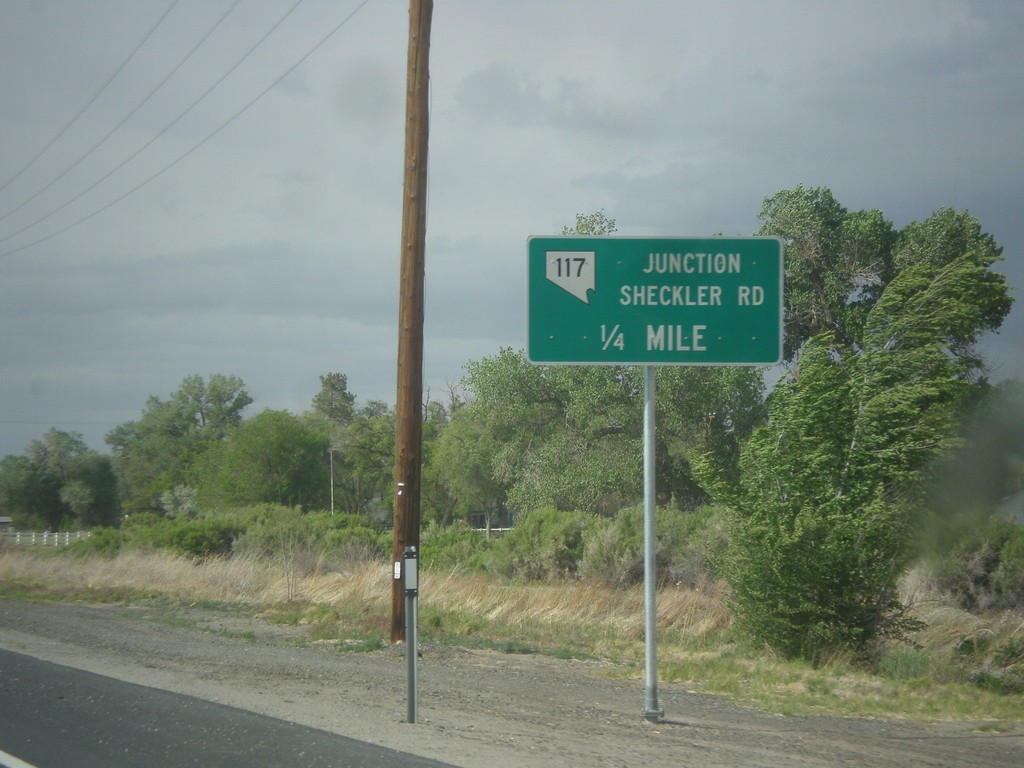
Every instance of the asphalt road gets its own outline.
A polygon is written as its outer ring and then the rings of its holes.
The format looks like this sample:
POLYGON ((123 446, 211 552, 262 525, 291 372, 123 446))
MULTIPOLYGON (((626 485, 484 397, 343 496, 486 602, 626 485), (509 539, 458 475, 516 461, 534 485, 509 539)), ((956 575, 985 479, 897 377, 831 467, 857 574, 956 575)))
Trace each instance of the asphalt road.
POLYGON ((369 744, 330 733, 187 696, 127 683, 0 649, 0 766, 8 767, 4 753, 38 768, 151 768, 193 766, 284 768, 443 768, 446 764, 369 744))

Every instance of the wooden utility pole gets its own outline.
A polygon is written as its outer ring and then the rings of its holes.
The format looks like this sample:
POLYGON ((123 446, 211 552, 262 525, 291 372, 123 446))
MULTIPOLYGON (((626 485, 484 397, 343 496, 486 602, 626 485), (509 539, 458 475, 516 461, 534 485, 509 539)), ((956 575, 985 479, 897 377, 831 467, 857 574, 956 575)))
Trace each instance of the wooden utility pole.
MULTIPOLYGON (((393 565, 402 563, 406 546, 419 548, 420 526, 422 432, 422 373, 424 304, 423 297, 427 179, 429 52, 432 0, 410 0, 410 20, 408 50, 404 190, 401 250, 397 382, 393 565)), ((404 638, 403 624, 404 594, 399 565, 393 568, 391 632, 391 642, 399 642, 404 638)))

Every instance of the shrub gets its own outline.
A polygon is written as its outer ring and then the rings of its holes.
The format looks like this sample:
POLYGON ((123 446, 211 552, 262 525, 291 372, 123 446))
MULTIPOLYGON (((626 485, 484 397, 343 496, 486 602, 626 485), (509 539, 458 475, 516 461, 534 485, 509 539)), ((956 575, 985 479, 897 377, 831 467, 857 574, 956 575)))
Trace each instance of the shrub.
POLYGON ((249 510, 250 521, 244 537, 239 542, 239 549, 261 556, 271 557, 294 551, 299 548, 312 546, 314 537, 310 526, 301 509, 275 505, 260 505, 249 510))
POLYGON ((237 549, 268 557, 281 557, 298 566, 300 570, 310 572, 324 568, 328 561, 360 561, 385 558, 390 550, 390 534, 364 516, 343 513, 333 514, 324 511, 304 512, 299 507, 293 508, 276 505, 261 505, 248 510, 250 522, 237 549))
POLYGON ((937 559, 936 576, 938 587, 952 596, 959 606, 967 610, 979 611, 1021 608, 1024 604, 1024 529, 989 513, 963 515, 956 520, 945 524, 951 532, 946 535, 949 544, 933 557, 937 559))
POLYGON ((1024 692, 1024 638, 1015 632, 1008 637, 1000 637, 996 632, 986 630, 961 637, 954 645, 952 651, 952 660, 962 679, 980 688, 1008 695, 1018 695, 1024 692))
POLYGON ((143 513, 129 516, 123 527, 125 545, 137 548, 165 549, 180 554, 197 557, 230 553, 233 541, 240 531, 237 525, 225 520, 189 520, 178 518, 163 518, 151 513, 143 513))
POLYGON ((354 561, 361 562, 382 560, 388 558, 392 545, 392 536, 370 525, 366 521, 362 524, 329 531, 323 538, 325 554, 329 557, 334 556, 346 561, 354 561))
POLYGON ((497 572, 506 577, 534 580, 552 577, 575 576, 583 554, 585 536, 595 524, 595 518, 588 513, 559 511, 553 508, 544 508, 532 511, 521 517, 514 528, 497 541, 490 563, 497 572))
POLYGON ((1008 608, 1019 608, 1024 607, 1024 528, 1016 527, 1007 538, 1000 552, 999 564, 992 576, 993 587, 1001 607, 1008 608))
MULTIPOLYGON (((726 545, 724 509, 706 506, 691 511, 666 506, 655 511, 657 582, 694 585, 715 572, 715 563, 726 545)), ((623 587, 643 582, 644 576, 643 507, 631 507, 620 511, 613 520, 598 521, 588 534, 580 570, 582 574, 600 579, 614 586, 623 587)))
POLYGON ((76 554, 96 554, 111 556, 120 551, 124 542, 124 536, 120 530, 110 527, 96 527, 91 529, 89 538, 73 542, 69 546, 69 551, 76 554))
POLYGON ((488 570, 487 561, 496 544, 495 540, 489 540, 480 532, 471 528, 467 523, 460 521, 450 526, 444 527, 434 524, 429 525, 421 536, 420 561, 423 567, 436 570, 480 572, 488 570))
POLYGON ((165 518, 153 512, 143 512, 139 513, 134 513, 125 516, 121 527, 123 531, 127 533, 134 530, 159 525, 165 518))
POLYGON ((239 532, 236 528, 229 523, 215 520, 206 520, 202 521, 192 521, 173 530, 168 537, 170 547, 183 554, 195 556, 220 555, 230 553, 234 539, 239 532))
POLYGON ((146 529, 150 534, 143 539, 150 545, 156 548, 165 549, 184 555, 197 557, 226 554, 230 553, 237 530, 228 523, 213 520, 193 521, 182 521, 173 519, 146 529))
POLYGON ((874 509, 868 508, 859 515, 835 514, 827 507, 801 506, 788 515, 781 504, 738 517, 730 531, 730 541, 725 566, 732 593, 732 608, 737 629, 754 642, 767 645, 787 658, 799 657, 818 663, 836 651, 848 651, 869 656, 878 650, 878 640, 901 636, 918 627, 899 602, 895 575, 903 564, 894 547, 883 540, 900 529, 895 522, 887 529, 884 521, 893 519, 884 503, 876 521, 874 509))
MULTIPOLYGON (((723 507, 705 506, 690 510, 678 510, 666 520, 669 547, 671 556, 667 567, 666 576, 672 583, 694 586, 707 577, 715 578, 719 576, 720 563, 728 547, 728 511, 723 507)), ((662 529, 659 522, 658 529, 660 539, 662 529)))
POLYGON ((593 527, 586 541, 580 569, 581 574, 604 581, 612 586, 623 587, 642 582, 644 573, 643 550, 642 509, 632 508, 620 511, 614 519, 600 520, 593 527))

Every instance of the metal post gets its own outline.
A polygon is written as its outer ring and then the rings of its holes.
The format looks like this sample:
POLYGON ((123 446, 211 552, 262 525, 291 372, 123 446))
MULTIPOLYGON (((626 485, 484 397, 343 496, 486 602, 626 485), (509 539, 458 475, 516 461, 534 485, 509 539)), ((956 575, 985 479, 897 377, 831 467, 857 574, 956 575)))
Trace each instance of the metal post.
POLYGON ((405 598, 405 630, 408 686, 408 723, 417 723, 418 683, 417 666, 418 644, 417 638, 418 578, 418 559, 416 547, 405 547, 403 574, 405 598))
POLYGON ((658 705, 656 645, 656 527, 655 523, 656 503, 656 484, 655 395, 655 366, 644 366, 643 438, 644 470, 644 573, 645 599, 645 671, 646 689, 643 716, 650 722, 659 722, 665 712, 658 705))
POLYGON ((334 473, 333 448, 329 448, 330 464, 330 510, 332 516, 334 513, 334 473))

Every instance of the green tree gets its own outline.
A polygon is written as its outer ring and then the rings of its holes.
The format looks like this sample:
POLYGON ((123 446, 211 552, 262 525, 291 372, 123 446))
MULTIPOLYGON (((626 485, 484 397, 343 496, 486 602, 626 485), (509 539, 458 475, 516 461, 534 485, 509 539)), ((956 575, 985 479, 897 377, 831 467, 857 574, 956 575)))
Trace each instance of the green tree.
POLYGON ((857 344, 867 313, 893 276, 892 253, 897 233, 878 210, 851 213, 837 201, 828 188, 805 188, 801 186, 781 191, 765 199, 760 216, 764 223, 757 234, 780 236, 785 244, 785 358, 790 361, 810 337, 827 332, 834 333, 840 343, 852 346, 857 344))
POLYGON ((41 439, 32 441, 23 457, 6 457, 0 464, 0 506, 21 526, 33 528, 41 527, 54 531, 76 526, 85 527, 114 524, 119 513, 117 485, 109 457, 103 456, 89 449, 80 433, 51 429, 41 439))
MULTIPOLYGON (((421 510, 421 519, 448 525, 454 520, 457 499, 452 495, 443 477, 444 467, 437 457, 441 441, 451 424, 451 412, 439 401, 430 399, 428 394, 428 398, 424 405, 424 419, 422 435, 421 510)), ((449 407, 458 407, 453 391, 449 407)))
POLYGON ((900 232, 894 249, 893 260, 895 268, 901 271, 914 269, 918 283, 928 280, 930 275, 948 269, 945 280, 960 279, 965 290, 970 292, 973 304, 961 308, 961 315, 955 318, 943 318, 941 310, 928 303, 927 295, 920 306, 923 313, 917 320, 918 325, 941 328, 943 333, 936 342, 943 345, 947 353, 959 358, 965 366, 964 373, 974 379, 983 372, 984 362, 976 350, 977 339, 984 333, 997 330, 1009 312, 1012 304, 1004 276, 979 265, 992 265, 1001 259, 1002 249, 989 234, 983 232, 980 223, 967 212, 957 212, 950 208, 942 208, 923 222, 912 222, 900 232))
POLYGON ((386 498, 390 505, 390 497, 393 487, 395 432, 394 412, 383 401, 369 401, 355 411, 352 421, 339 433, 335 447, 336 482, 335 493, 345 511, 352 514, 367 514, 375 499, 382 501, 386 498))
POLYGON ((325 375, 320 375, 321 389, 314 397, 312 403, 314 412, 334 424, 344 426, 352 422, 354 414, 355 395, 349 392, 346 374, 332 372, 325 375))
MULTIPOLYGON (((348 391, 347 375, 340 373, 332 372, 320 377, 321 389, 312 400, 312 417, 314 421, 321 422, 326 432, 329 443, 329 467, 331 487, 341 487, 339 471, 343 469, 343 458, 341 447, 344 442, 344 432, 353 422, 355 407, 355 395, 348 391)), ((333 509, 335 493, 331 492, 331 513, 333 509)))
POLYGON ((110 457, 90 450, 76 458, 71 466, 69 479, 62 487, 60 496, 71 512, 74 525, 83 529, 115 525, 120 515, 120 498, 117 480, 110 457))
POLYGON ((677 506, 691 509, 708 502, 708 495, 694 474, 690 463, 699 457, 715 462, 717 474, 733 483, 738 482, 740 448, 765 416, 763 375, 760 369, 752 367, 666 366, 657 370, 657 473, 660 499, 664 503, 674 496, 677 506))
MULTIPOLYGON (((605 512, 617 510, 624 498, 636 498, 642 480, 640 438, 640 374, 637 368, 617 367, 534 366, 521 353, 505 348, 497 356, 467 365, 466 387, 473 396, 461 419, 476 421, 476 430, 487 430, 496 450, 491 458, 491 474, 513 509, 527 510, 543 506, 605 512)), ((480 444, 465 443, 466 448, 478 452, 459 465, 468 470, 478 462, 480 444)))
POLYGON ((198 457, 211 447, 217 444, 240 425, 243 411, 253 402, 239 377, 214 374, 204 381, 200 376, 187 376, 167 401, 150 395, 139 420, 120 425, 106 435, 106 441, 111 447, 115 466, 126 508, 135 511, 161 509, 160 496, 175 487, 193 485, 192 468, 198 457))
POLYGON ((200 502, 210 507, 217 506, 224 507, 268 503, 319 508, 326 508, 329 491, 328 443, 324 434, 289 412, 268 409, 243 423, 229 435, 223 443, 203 455, 198 475, 200 479, 197 495, 200 502))
POLYGON ((454 517, 469 522, 474 511, 483 513, 488 528, 496 515, 505 508, 504 488, 494 475, 493 468, 499 445, 475 408, 461 408, 453 414, 450 422, 432 445, 424 475, 433 478, 446 490, 450 504, 446 505, 438 522, 445 525, 452 523, 454 517))
POLYGON ((193 375, 185 378, 171 400, 182 424, 188 424, 198 429, 202 438, 208 440, 220 440, 241 423, 243 410, 253 402, 240 378, 232 375, 214 374, 204 381, 199 375, 193 375))
POLYGON ((818 291, 816 279, 804 280, 808 305, 829 308, 831 320, 821 325, 805 322, 814 312, 796 312, 795 331, 801 335, 832 325, 804 342, 795 374, 778 386, 769 401, 769 421, 756 430, 741 454, 739 486, 731 484, 707 462, 696 462, 706 483, 733 509, 728 568, 739 626, 786 654, 814 658, 833 647, 863 648, 900 624, 895 581, 913 552, 912 531, 921 513, 927 467, 955 444, 960 417, 974 396, 981 362, 973 350, 980 335, 999 326, 1011 304, 1005 278, 989 270, 1000 254, 997 246, 975 226, 959 227, 971 234, 954 247, 922 248, 922 232, 933 231, 951 216, 942 210, 926 222, 908 226, 893 249, 898 270, 873 301, 866 302, 863 322, 836 321, 852 312, 818 291), (921 253, 942 254, 924 259, 921 253))
POLYGON ((563 227, 562 235, 590 236, 598 236, 609 235, 615 232, 617 228, 615 219, 608 217, 602 209, 590 214, 577 214, 575 226, 569 227, 563 227))
MULTIPOLYGON (((642 498, 642 370, 636 366, 539 366, 529 363, 521 352, 504 348, 498 355, 467 364, 466 388, 472 395, 470 403, 456 414, 438 446, 444 457, 446 483, 480 512, 507 506, 520 512, 546 506, 608 515, 642 498)), ((739 446, 763 414, 761 373, 754 369, 724 367, 720 368, 665 368, 658 371, 657 494, 664 504, 675 498, 680 505, 692 507, 707 499, 694 477, 689 463, 697 456, 714 457, 720 472, 737 477, 739 446)))
POLYGON ((57 531, 66 511, 60 498, 60 481, 29 457, 9 455, 0 460, 0 506, 6 515, 11 516, 16 526, 20 528, 42 528, 57 531))

